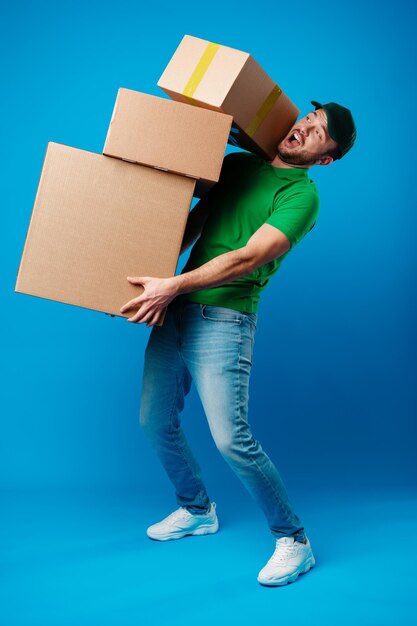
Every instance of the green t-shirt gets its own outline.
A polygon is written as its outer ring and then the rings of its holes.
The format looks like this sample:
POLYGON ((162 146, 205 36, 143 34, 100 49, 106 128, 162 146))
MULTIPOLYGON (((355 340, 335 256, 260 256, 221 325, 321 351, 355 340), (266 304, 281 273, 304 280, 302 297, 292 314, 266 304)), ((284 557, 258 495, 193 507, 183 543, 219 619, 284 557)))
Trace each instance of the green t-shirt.
POLYGON ((200 236, 192 248, 189 258, 181 273, 190 271, 204 264, 219 255, 245 246, 253 233, 265 223, 270 224, 282 231, 289 239, 291 246, 286 253, 242 277, 225 284, 180 295, 178 299, 185 299, 200 303, 221 306, 245 312, 257 312, 260 294, 292 248, 314 227, 319 211, 319 197, 315 183, 309 179, 307 168, 276 168, 259 156, 248 152, 235 152, 227 155, 224 159, 219 182, 210 189, 206 196, 210 204, 210 212, 200 236))

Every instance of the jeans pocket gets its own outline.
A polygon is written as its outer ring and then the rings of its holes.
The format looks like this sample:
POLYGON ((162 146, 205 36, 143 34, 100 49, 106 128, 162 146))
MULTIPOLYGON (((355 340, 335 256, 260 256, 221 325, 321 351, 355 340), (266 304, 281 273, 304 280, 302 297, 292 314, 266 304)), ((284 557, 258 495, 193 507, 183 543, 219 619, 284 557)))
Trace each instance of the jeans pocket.
POLYGON ((240 325, 242 323, 245 314, 233 309, 213 305, 201 304, 200 308, 203 319, 212 321, 236 324, 240 325))

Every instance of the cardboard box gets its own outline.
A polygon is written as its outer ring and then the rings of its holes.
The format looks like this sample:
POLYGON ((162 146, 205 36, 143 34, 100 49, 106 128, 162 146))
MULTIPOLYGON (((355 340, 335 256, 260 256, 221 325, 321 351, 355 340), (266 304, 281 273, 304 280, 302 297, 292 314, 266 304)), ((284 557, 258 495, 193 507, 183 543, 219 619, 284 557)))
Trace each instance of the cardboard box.
POLYGON ((201 197, 219 178, 225 150, 232 124, 232 117, 218 112, 186 105, 182 103, 123 88, 119 88, 118 93, 104 148, 103 154, 146 165, 198 179, 194 195, 201 197))
MULTIPOLYGON (((195 184, 193 179, 126 162, 49 141, 18 272, 15 291, 129 318, 137 309, 121 314, 119 310, 121 306, 143 292, 143 288, 127 282, 126 276, 146 276, 169 277, 175 275, 181 245, 195 184)), ((162 325, 164 312, 157 325, 162 325)))
POLYGON ((232 115, 234 119, 229 143, 259 154, 268 160, 275 157, 277 144, 284 138, 296 120, 300 112, 283 91, 252 57, 247 53, 185 34, 157 84, 159 87, 176 101, 193 104, 232 115))

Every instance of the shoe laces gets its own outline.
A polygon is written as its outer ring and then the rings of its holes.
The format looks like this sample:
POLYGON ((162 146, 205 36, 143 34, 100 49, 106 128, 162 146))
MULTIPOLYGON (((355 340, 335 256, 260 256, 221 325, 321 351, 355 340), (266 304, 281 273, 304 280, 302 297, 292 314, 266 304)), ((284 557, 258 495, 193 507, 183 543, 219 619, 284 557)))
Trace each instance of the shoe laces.
POLYGON ((282 564, 286 563, 287 561, 292 555, 294 551, 295 546, 294 542, 293 544, 283 543, 277 540, 275 551, 270 560, 275 563, 282 564))
POLYGON ((174 522, 179 519, 183 518, 187 518, 191 516, 191 513, 185 508, 182 507, 176 510, 167 517, 166 522, 174 522))

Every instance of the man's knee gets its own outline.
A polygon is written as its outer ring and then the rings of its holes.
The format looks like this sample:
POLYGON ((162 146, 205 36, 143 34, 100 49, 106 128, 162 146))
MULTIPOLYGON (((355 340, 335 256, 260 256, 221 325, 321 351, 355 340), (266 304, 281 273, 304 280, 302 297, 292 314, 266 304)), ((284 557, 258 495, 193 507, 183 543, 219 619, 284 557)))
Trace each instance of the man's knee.
POLYGON ((243 447, 242 447, 234 436, 226 436, 222 435, 215 438, 215 443, 218 450, 223 456, 229 459, 239 459, 243 457, 244 451, 243 447))
POLYGON ((249 455, 255 450, 257 443, 251 433, 247 433, 247 435, 243 437, 238 437, 232 434, 228 435, 220 435, 215 438, 215 443, 218 450, 227 460, 239 463, 247 463, 249 455))
POLYGON ((166 419, 165 415, 159 412, 147 409, 146 407, 141 407, 139 414, 139 424, 142 431, 149 439, 166 439, 172 427, 170 421, 166 419))

